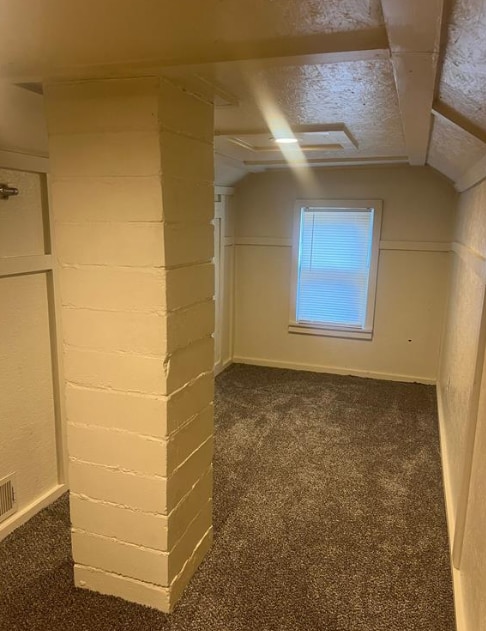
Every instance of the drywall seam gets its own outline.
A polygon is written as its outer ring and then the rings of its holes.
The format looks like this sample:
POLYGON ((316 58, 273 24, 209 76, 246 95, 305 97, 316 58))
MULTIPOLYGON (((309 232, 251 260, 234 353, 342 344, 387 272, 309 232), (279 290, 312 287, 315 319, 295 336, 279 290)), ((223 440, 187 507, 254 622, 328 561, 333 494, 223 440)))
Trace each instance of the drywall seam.
POLYGON ((386 373, 369 371, 351 368, 338 368, 331 366, 327 366, 275 360, 241 356, 233 356, 233 363, 238 364, 238 363, 259 366, 271 367, 334 374, 355 376, 365 378, 371 378, 384 380, 417 383, 432 385, 436 385, 436 380, 421 376, 414 376, 392 373, 386 373))
POLYGON ((44 494, 42 495, 6 520, 0 527, 0 542, 17 528, 25 523, 38 512, 49 505, 56 500, 68 490, 67 484, 59 484, 54 487, 44 494))
POLYGON ((445 422, 443 401, 440 387, 438 383, 436 390, 437 394, 438 418, 442 472, 443 482, 449 545, 450 562, 453 586, 454 602, 455 607, 456 627, 457 631, 468 631, 464 611, 464 600, 461 573, 452 565, 452 543, 454 539, 455 523, 455 518, 453 510, 451 479, 451 472, 444 426, 445 422))

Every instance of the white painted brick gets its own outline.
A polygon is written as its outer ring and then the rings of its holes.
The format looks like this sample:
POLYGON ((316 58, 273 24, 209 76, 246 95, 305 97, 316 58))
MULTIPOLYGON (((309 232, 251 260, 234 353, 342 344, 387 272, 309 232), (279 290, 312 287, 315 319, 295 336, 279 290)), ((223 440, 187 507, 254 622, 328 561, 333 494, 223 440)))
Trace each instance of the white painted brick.
POLYGON ((168 557, 167 553, 114 540, 90 533, 74 531, 72 533, 72 544, 73 556, 75 563, 97 568, 101 568, 106 571, 148 582, 162 586, 169 586, 168 573, 168 557))
POLYGON ((209 372, 213 369, 214 361, 214 349, 213 340, 210 336, 192 344, 182 349, 177 350, 168 357, 167 364, 167 381, 165 394, 173 392, 188 383, 202 373, 209 372))
POLYGON ((180 573, 183 568, 185 563, 191 558, 195 550, 200 542, 211 527, 212 521, 212 502, 210 499, 199 513, 188 526, 186 530, 169 554, 168 565, 168 575, 170 583, 180 573))
POLYGON ((174 470, 180 465, 201 445, 213 434, 213 419, 214 413, 213 406, 211 405, 200 412, 197 416, 174 433, 170 437, 167 450, 167 471, 169 475, 174 470))
MULTIPOLYGON (((167 409, 169 402, 166 397, 136 394, 75 386, 67 383, 65 390, 66 400, 66 414, 68 422, 121 429, 162 438, 168 434, 167 420, 167 409)), ((188 406, 189 412, 181 412, 180 416, 186 415, 182 422, 191 416, 192 409, 188 406)), ((175 403, 173 408, 177 411, 175 403)), ((202 400, 208 399, 207 395, 202 400)))
POLYGON ((185 307, 197 302, 214 297, 214 267, 212 263, 203 263, 201 264, 167 270, 166 277, 167 309, 171 310, 185 307))
POLYGON ((78 461, 71 459, 69 465, 69 479, 71 491, 78 494, 86 495, 90 497, 150 512, 167 513, 167 479, 159 477, 123 472, 116 469, 78 461))
POLYGON ((158 515, 113 505, 71 494, 70 499, 70 505, 71 521, 74 528, 113 538, 127 542, 163 551, 168 551, 168 520, 166 516, 158 515))
MULTIPOLYGON (((159 174, 161 169, 159 136, 156 131, 123 131, 119 132, 95 133, 79 133, 52 135, 49 138, 50 160, 51 173, 56 177, 76 177, 145 176, 159 174)), ((202 162, 202 155, 195 156, 202 162)), ((206 168, 204 175, 208 174, 206 168)))
POLYGON ((173 223, 180 222, 184 222, 209 223, 214 217, 214 188, 211 182, 189 181, 183 178, 164 176, 162 178, 163 202, 163 217, 165 221, 173 223))
POLYGON ((169 511, 173 510, 183 497, 191 490, 194 485, 202 476, 202 472, 205 472, 211 465, 213 454, 213 439, 211 437, 188 458, 171 476, 167 482, 167 503, 169 511))
MULTIPOLYGON (((142 311, 162 310, 166 308, 166 290, 165 271, 161 269, 90 267, 83 266, 79 268, 71 267, 60 268, 60 274, 61 296, 63 305, 111 310, 142 311)), ((202 283, 208 272, 199 273, 202 283)), ((201 291, 199 287, 195 288, 201 291)))
POLYGON ((45 86, 45 97, 48 128, 50 134, 133 130, 144 131, 158 129, 159 79, 148 77, 133 79, 114 79, 103 81, 97 80, 52 84, 45 86))
POLYGON ((91 177, 51 178, 50 185, 53 215, 56 222, 81 222, 88 221, 99 222, 103 221, 124 222, 136 221, 138 222, 162 220, 162 190, 159 176, 135 177, 91 177))
POLYGON ((213 183, 214 179, 214 161, 213 148, 212 144, 189 138, 185 136, 170 132, 162 131, 160 135, 161 159, 162 176, 170 176, 183 178, 187 180, 197 180, 209 183, 213 183))
POLYGON ((160 86, 160 108, 159 112, 161 128, 195 137, 208 143, 212 143, 214 133, 213 129, 214 125, 213 106, 185 92, 180 88, 172 84, 168 81, 162 80, 160 86))
POLYGON ((168 539, 167 544, 169 551, 180 538, 189 524, 200 511, 212 496, 213 478, 213 473, 211 467, 180 502, 177 506, 170 514, 168 518, 168 539))
POLYGON ((213 538, 213 530, 211 526, 199 542, 192 555, 186 562, 182 570, 175 578, 172 582, 170 588, 170 610, 172 610, 179 599, 188 583, 206 554, 209 550, 212 544, 213 538))
POLYGON ((214 227, 210 224, 164 224, 164 249, 165 253, 164 260, 164 265, 168 267, 193 264, 195 263, 208 262, 213 258, 214 252, 214 227))
POLYGON ((167 442, 161 439, 154 439, 132 433, 91 426, 68 424, 68 447, 70 456, 80 460, 108 466, 118 467, 124 470, 145 474, 167 476, 167 442))
POLYGON ((171 312, 167 315, 167 341, 166 348, 168 352, 172 352, 178 348, 184 347, 195 341, 213 333, 215 316, 214 309, 214 302, 210 300, 190 306, 190 307, 171 312))
POLYGON ((164 261, 163 230, 162 223, 74 223, 72 224, 56 224, 55 228, 58 260, 64 264, 85 264, 140 267, 147 266, 162 266, 164 261))
POLYGON ((167 405, 167 431, 170 433, 176 430, 189 419, 206 407, 214 400, 214 378, 212 372, 203 374, 183 387, 168 398, 167 405))
MULTIPOLYGON (((120 351, 136 353, 146 355, 165 355, 167 351, 167 317, 156 313, 101 311, 88 309, 66 308, 63 311, 63 336, 65 343, 78 347, 106 351, 120 351)), ((203 333, 207 333, 209 316, 201 309, 199 313, 201 318, 197 328, 203 333)), ((184 335, 185 331, 181 324, 179 336, 173 335, 172 347, 178 338, 185 339, 184 335)))
POLYGON ((81 385, 91 387, 112 388, 117 390, 159 395, 167 394, 167 383, 164 366, 161 358, 136 355, 125 353, 110 353, 70 348, 66 348, 64 354, 64 372, 66 381, 81 385))
MULTIPOLYGON (((136 603, 168 613, 171 609, 171 589, 158 586, 131 578, 76 564, 74 568, 74 580, 77 587, 91 590, 103 594, 116 596, 128 601, 136 603)), ((198 553, 198 565, 209 546, 205 545, 198 553)), ((179 586, 183 583, 179 578, 176 593, 178 597, 182 591, 179 586)), ((196 564, 184 586, 197 566, 196 564)))

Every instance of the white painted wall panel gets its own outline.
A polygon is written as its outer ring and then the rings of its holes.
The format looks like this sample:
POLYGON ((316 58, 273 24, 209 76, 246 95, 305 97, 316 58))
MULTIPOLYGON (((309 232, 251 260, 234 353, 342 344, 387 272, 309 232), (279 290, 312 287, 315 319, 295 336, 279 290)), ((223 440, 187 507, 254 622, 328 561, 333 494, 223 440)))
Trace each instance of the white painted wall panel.
POLYGON ((0 278, 0 329, 1 333, 0 358, 0 478, 11 473, 17 473, 17 493, 20 510, 57 485, 57 463, 50 345, 47 300, 46 279, 44 273, 17 277, 0 278))
POLYGON ((293 208, 296 199, 383 199, 382 241, 449 243, 452 237, 456 197, 451 185, 429 168, 392 168, 321 170, 308 173, 304 184, 287 171, 251 175, 237 186, 234 200, 236 211, 236 239, 248 237, 247 245, 236 245, 235 360, 302 368, 434 382, 437 376, 441 331, 448 289, 450 253, 437 251, 382 250, 380 254, 374 336, 372 341, 288 334, 290 290, 291 248, 287 246, 250 245, 251 237, 288 240, 291 236, 293 208))

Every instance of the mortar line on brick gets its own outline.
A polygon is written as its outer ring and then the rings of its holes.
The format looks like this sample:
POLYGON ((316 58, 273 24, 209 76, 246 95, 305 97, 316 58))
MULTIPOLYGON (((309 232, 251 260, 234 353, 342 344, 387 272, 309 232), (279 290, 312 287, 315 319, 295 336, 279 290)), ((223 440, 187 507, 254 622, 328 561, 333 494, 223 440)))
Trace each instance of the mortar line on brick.
POLYGON ((170 402, 169 401, 174 398, 185 390, 188 389, 199 380, 213 375, 213 371, 203 371, 198 375, 176 390, 175 390, 169 394, 151 393, 127 390, 125 389, 121 390, 116 388, 100 386, 94 386, 83 384, 70 380, 66 380, 66 384, 76 389, 84 390, 88 390, 96 392, 108 392, 118 394, 126 394, 130 396, 136 396, 170 402))
MULTIPOLYGON (((77 351, 107 355, 118 357, 135 357, 141 359, 148 359, 152 360, 157 359, 162 359, 164 367, 168 363, 173 356, 187 349, 192 346, 200 343, 206 340, 212 339, 212 333, 210 334, 206 334, 201 337, 191 341, 183 346, 178 347, 171 351, 164 354, 144 354, 131 351, 117 350, 105 350, 97 348, 79 346, 68 343, 64 341, 63 346, 64 350, 73 350, 77 351)), ((163 376, 167 379, 167 374, 163 376)))
POLYGON ((162 352, 154 354, 143 354, 131 351, 121 349, 113 350, 90 346, 80 346, 63 341, 63 346, 64 350, 71 351, 71 350, 85 352, 83 351, 95 353, 113 355, 126 357, 133 356, 137 358, 150 359, 162 359, 168 356, 168 352, 162 353, 162 352))
POLYGON ((193 560, 197 552, 204 542, 207 537, 211 534, 213 530, 213 526, 211 525, 196 545, 188 559, 186 560, 181 569, 178 573, 173 579, 170 583, 170 588, 172 588, 173 584, 182 576, 185 570, 187 565, 193 560))
MULTIPOLYGON (((196 487, 208 474, 212 473, 213 469, 212 463, 195 482, 189 490, 178 502, 167 515, 168 519, 180 506, 194 491, 196 487)), ((212 499, 212 493, 207 499, 212 499)))
POLYGON ((65 382, 73 389, 78 390, 82 390, 99 393, 102 392, 109 392, 115 394, 124 394, 130 397, 137 398, 148 399, 156 401, 166 402, 169 398, 168 395, 151 394, 147 393, 136 392, 124 390, 119 390, 110 388, 106 388, 99 386, 88 386, 69 381, 65 382))
POLYGON ((196 418, 200 416, 204 413, 211 409, 214 409, 214 404, 212 400, 208 405, 204 406, 187 419, 183 421, 181 425, 177 426, 177 428, 169 432, 167 442, 170 442, 176 438, 178 434, 182 431, 189 425, 194 422, 196 418))
POLYGON ((138 179, 154 179, 154 175, 142 175, 134 174, 132 175, 113 175, 109 176, 105 175, 85 175, 81 176, 63 175, 52 175, 51 179, 51 183, 58 183, 56 182, 67 183, 73 179, 77 180, 81 178, 88 180, 97 180, 113 179, 117 180, 138 179))
POLYGON ((69 310, 76 310, 89 311, 103 313, 126 313, 144 315, 155 315, 163 317, 176 310, 165 310, 153 308, 137 309, 103 308, 104 309, 93 307, 83 306, 69 302, 61 302, 61 308, 69 310))
POLYGON ((95 271, 101 268, 116 271, 124 271, 128 273, 135 271, 150 273, 156 276, 162 277, 164 279, 168 271, 173 271, 186 268, 189 269, 194 267, 213 266, 212 259, 206 259, 202 261, 191 262, 174 266, 146 265, 126 265, 103 263, 70 263, 64 262, 58 258, 59 265, 61 269, 73 269, 82 270, 91 269, 95 271))
POLYGON ((169 554, 169 551, 164 551, 139 544, 132 543, 127 541, 105 535, 103 535, 72 526, 70 531, 74 534, 83 534, 107 541, 108 541, 139 550, 146 552, 150 552, 155 553, 159 556, 167 558, 169 554))
POLYGON ((98 264, 88 263, 90 264, 70 263, 66 263, 61 260, 59 263, 60 268, 64 269, 84 271, 86 270, 99 271, 99 268, 108 268, 115 271, 122 271, 127 273, 134 272, 148 273, 158 277, 163 277, 164 275, 159 268, 155 268, 152 266, 134 266, 118 265, 98 264))
POLYGON ((214 435, 212 435, 209 437, 195 449, 189 455, 186 459, 175 468, 166 479, 169 483, 171 480, 190 458, 199 451, 201 450, 208 444, 212 441, 214 435))
POLYGON ((148 225, 163 226, 180 226, 185 227, 204 226, 211 225, 212 219, 199 220, 173 221, 165 219, 161 215, 160 219, 135 220, 127 219, 120 220, 106 219, 92 219, 90 218, 82 220, 55 220, 56 224, 61 226, 84 226, 93 224, 98 226, 102 225, 104 226, 109 225, 118 226, 127 224, 131 226, 137 225, 144 226, 148 225))
POLYGON ((182 541, 187 533, 191 527, 204 512, 208 507, 212 508, 212 498, 209 498, 202 507, 196 514, 186 527, 183 532, 172 546, 167 552, 168 555, 170 555, 182 541))
MULTIPOLYGON (((121 128, 118 130, 114 129, 93 131, 88 131, 84 130, 78 131, 66 131, 50 132, 49 136, 55 137, 74 136, 109 136, 113 135, 140 134, 149 135, 155 137, 159 136, 157 123, 155 123, 153 128, 145 129, 131 129, 121 128)), ((83 177, 81 176, 63 176, 66 177, 83 177)))
POLYGON ((163 356, 159 355, 150 355, 120 350, 114 351, 110 351, 90 348, 80 347, 64 342, 64 348, 67 350, 74 350, 88 353, 95 354, 109 355, 113 357, 135 357, 141 359, 159 359, 163 356))
POLYGON ((137 515, 155 517, 160 518, 161 522, 163 520, 167 521, 171 514, 165 514, 157 512, 148 511, 135 507, 126 504, 122 504, 99 498, 95 498, 87 494, 71 491, 70 496, 87 502, 121 509, 132 512, 137 515))
POLYGON ((169 477, 158 474, 149 474, 145 472, 140 472, 122 467, 118 465, 109 465, 86 460, 73 456, 69 456, 69 461, 73 463, 78 463, 94 467, 98 467, 107 471, 121 473, 144 479, 156 481, 167 482, 169 477))
POLYGON ((113 309, 84 306, 68 303, 62 303, 62 307, 70 311, 85 311, 97 313, 118 313, 144 315, 155 315, 159 317, 166 317, 170 315, 188 311, 193 307, 208 303, 213 303, 215 298, 211 297, 202 299, 184 306, 166 310, 154 309, 147 310, 133 309, 113 309))
POLYGON ((109 427, 77 422, 68 422, 68 427, 82 428, 87 429, 94 429, 107 432, 108 433, 114 433, 134 438, 142 438, 150 442, 159 443, 167 447, 169 442, 168 438, 158 437, 152 435, 135 432, 117 427, 109 427))
POLYGON ((112 571, 105 570, 101 568, 97 568, 93 566, 88 565, 79 563, 74 563, 74 567, 81 568, 85 568, 91 571, 98 573, 109 575, 127 580, 135 583, 142 586, 146 586, 153 587, 156 591, 165 590, 169 592, 170 586, 166 586, 160 585, 146 581, 142 581, 138 579, 122 574, 112 571))
POLYGON ((156 397, 159 396, 169 396, 158 391, 152 392, 124 389, 126 390, 120 390, 113 388, 109 386, 104 387, 102 386, 94 387, 87 384, 82 383, 75 381, 70 380, 66 380, 66 384, 75 386, 80 387, 86 387, 96 389, 100 391, 113 392, 130 394, 137 395, 147 395, 156 397))
MULTIPOLYGON (((72 173, 61 175, 57 175, 55 171, 50 172, 54 181, 62 179, 73 180, 79 182, 83 181, 88 178, 104 179, 107 178, 111 179, 116 178, 124 179, 138 177, 153 177, 162 178, 162 171, 159 169, 155 171, 150 171, 141 175, 132 174, 132 172, 124 174, 116 173, 106 173, 99 175, 76 175, 72 173)), ((78 132, 82 135, 87 135, 83 132, 78 132)), ((71 135, 69 134, 59 134, 60 136, 65 135, 71 135)))

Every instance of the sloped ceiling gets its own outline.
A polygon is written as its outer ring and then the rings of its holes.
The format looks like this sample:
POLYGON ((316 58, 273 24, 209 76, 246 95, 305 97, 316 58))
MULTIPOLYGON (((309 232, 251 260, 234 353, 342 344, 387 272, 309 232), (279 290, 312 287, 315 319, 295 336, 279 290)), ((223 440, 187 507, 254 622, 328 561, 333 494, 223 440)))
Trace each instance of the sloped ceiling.
POLYGON ((272 0, 186 0, 179 3, 165 0, 3 0, 0 6, 0 76, 11 83, 35 83, 68 79, 159 74, 215 103, 215 148, 219 183, 228 184, 251 170, 292 167, 405 162, 418 165, 428 163, 455 182, 460 191, 486 175, 486 0, 272 0), (281 147, 274 138, 294 136, 298 143, 281 147))

